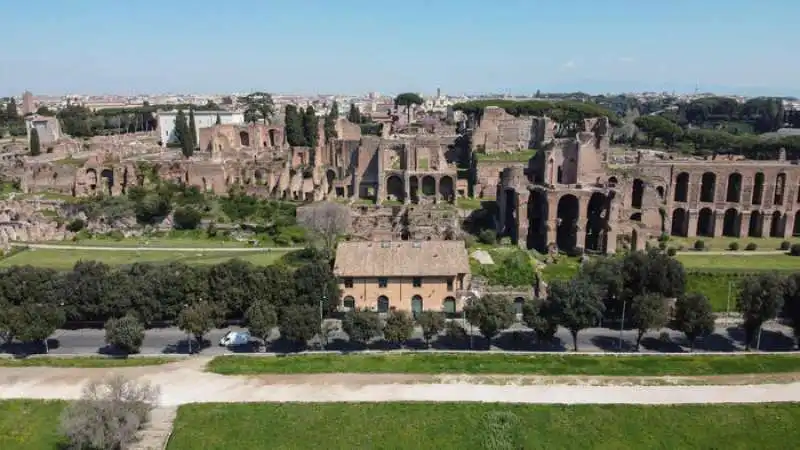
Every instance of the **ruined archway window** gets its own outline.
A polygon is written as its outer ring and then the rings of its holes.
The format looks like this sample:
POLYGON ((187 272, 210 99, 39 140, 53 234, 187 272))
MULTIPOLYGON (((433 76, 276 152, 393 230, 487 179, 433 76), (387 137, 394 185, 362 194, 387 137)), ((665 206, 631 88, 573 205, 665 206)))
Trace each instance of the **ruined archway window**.
POLYGON ((239 134, 240 141, 240 145, 243 146, 250 146, 250 138, 249 133, 245 131, 241 131, 239 134))
POLYGON ((658 195, 661 200, 664 200, 665 196, 665 188, 662 186, 658 186, 656 189, 656 191, 658 195))
POLYGON ((785 224, 783 216, 781 212, 776 211, 772 214, 772 218, 770 230, 770 237, 783 237, 785 224))
POLYGON ((606 196, 598 192, 594 192, 591 197, 587 209, 586 234, 584 248, 589 251, 605 252, 607 246, 605 230, 608 223, 608 212, 609 203, 606 196))
POLYGON ((709 208, 704 208, 699 211, 698 217, 697 228, 696 232, 697 236, 713 237, 714 233, 714 220, 713 211, 709 208))
POLYGON ((388 200, 405 201, 405 188, 403 180, 397 175, 393 175, 388 177, 386 182, 387 196, 388 200))
POLYGON ((754 178, 754 182, 751 203, 755 205, 760 205, 762 202, 765 176, 762 172, 758 172, 754 178))
POLYGON ((453 181, 452 177, 448 176, 442 176, 439 182, 439 190, 440 194, 444 200, 451 202, 455 201, 455 190, 453 181))
POLYGON ((688 234, 688 221, 689 217, 687 211, 682 208, 676 208, 673 212, 672 216, 671 225, 671 235, 676 236, 686 237, 688 234))
POLYGON ((786 177, 786 173, 779 173, 776 178, 775 184, 774 199, 774 205, 783 205, 785 191, 786 177))
POLYGON ((509 236, 513 244, 518 244, 518 220, 517 216, 518 212, 518 193, 513 189, 505 189, 503 192, 505 201, 504 204, 504 220, 503 224, 504 226, 503 235, 509 236))
POLYGON ((558 223, 556 237, 556 243, 559 249, 569 252, 574 250, 577 245, 577 229, 579 217, 579 202, 576 196, 568 194, 561 197, 558 203, 557 210, 557 217, 558 223))
POLYGON ((722 235, 728 237, 738 237, 740 228, 740 216, 737 210, 733 208, 729 208, 731 209, 726 210, 724 215, 723 222, 723 228, 722 235))
POLYGON ((689 180, 689 173, 683 172, 677 176, 676 180, 676 184, 674 197, 674 201, 679 202, 688 202, 689 180))
POLYGON ((726 202, 733 203, 739 203, 741 200, 742 175, 738 173, 733 173, 729 175, 728 180, 726 196, 726 202))
POLYGON ((794 226, 792 234, 794 236, 800 236, 800 211, 797 211, 795 215, 794 226))
POLYGON ((762 237, 763 215, 758 211, 753 211, 751 214, 750 220, 748 228, 748 237, 762 237))
POLYGON ((528 224, 527 249, 535 249, 540 252, 545 253, 548 245, 547 238, 547 223, 549 212, 548 200, 546 194, 539 190, 534 190, 531 194, 528 201, 528 224))
POLYGON ((643 203, 644 189, 644 182, 640 179, 634 179, 632 187, 632 195, 631 206, 634 208, 641 208, 643 203))
POLYGON ((702 175, 701 182, 700 202, 713 202, 715 193, 716 175, 711 172, 706 172, 702 175))
POLYGON ((422 179, 422 192, 424 196, 436 196, 436 184, 435 179, 431 176, 424 176, 422 179))
POLYGON ((608 179, 608 185, 612 187, 616 186, 618 183, 618 181, 616 177, 613 176, 608 179))

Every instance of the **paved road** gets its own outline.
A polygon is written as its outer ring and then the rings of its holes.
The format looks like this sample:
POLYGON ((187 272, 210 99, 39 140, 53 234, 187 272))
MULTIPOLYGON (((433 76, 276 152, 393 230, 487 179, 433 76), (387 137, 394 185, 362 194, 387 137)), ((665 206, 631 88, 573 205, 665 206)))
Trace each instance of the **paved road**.
POLYGON ((160 251, 183 252, 258 252, 281 251, 281 252, 295 250, 300 248, 274 247, 149 247, 143 246, 139 247, 133 246, 128 247, 67 245, 51 244, 38 244, 14 242, 11 246, 23 246, 35 249, 79 250, 106 251, 160 251))
MULTIPOLYGON (((59 330, 49 340, 50 352, 54 354, 94 354, 104 351, 104 331, 93 329, 59 330)), ((572 350, 572 338, 567 329, 559 329, 554 345, 535 346, 527 328, 516 325, 493 341, 492 349, 507 350, 535 350, 563 351, 572 350)), ((176 328, 148 329, 141 351, 142 354, 188 354, 187 335, 176 328)), ((695 351, 731 352, 743 350, 743 332, 734 326, 728 327, 718 323, 715 333, 696 345, 695 351)), ((619 331, 602 328, 591 328, 583 331, 578 335, 579 350, 588 352, 619 351, 619 331)), ((665 329, 646 334, 642 344, 641 352, 683 352, 689 350, 682 334, 674 330, 665 329), (669 341, 661 340, 661 333, 667 333, 669 341)), ((769 324, 763 331, 760 349, 766 351, 787 351, 796 348, 790 328, 776 324, 769 324)), ((241 330, 236 326, 230 328, 213 330, 206 335, 210 345, 202 350, 202 354, 209 355, 223 354, 231 350, 245 352, 254 350, 249 348, 229 349, 217 345, 220 339, 228 330, 241 330)), ((470 337, 456 341, 442 335, 434 345, 437 349, 470 349, 470 337)), ((345 333, 337 330, 330 334, 328 349, 335 350, 352 349, 345 333)), ((633 350, 636 332, 626 329, 623 333, 623 351, 633 350)), ((473 328, 471 341, 473 349, 486 349, 486 341, 473 328)), ((416 329, 410 346, 423 346, 421 329, 416 329)), ((33 352, 32 347, 6 346, 4 352, 33 352)), ((275 330, 271 339, 275 342, 271 347, 272 352, 285 350, 276 339, 280 334, 275 330)), ((386 348, 380 343, 374 343, 370 348, 386 348)))

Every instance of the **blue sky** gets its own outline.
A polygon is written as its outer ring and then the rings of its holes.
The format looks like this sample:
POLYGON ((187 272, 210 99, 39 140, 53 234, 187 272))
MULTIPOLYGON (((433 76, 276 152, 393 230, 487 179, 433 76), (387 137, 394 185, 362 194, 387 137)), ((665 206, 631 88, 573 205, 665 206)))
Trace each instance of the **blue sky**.
POLYGON ((702 91, 800 95, 800 62, 794 37, 800 4, 798 0, 603 0, 405 0, 390 2, 358 0, 0 0, 4 35, 12 36, 0 53, 0 94, 17 94, 27 89, 37 93, 134 93, 264 91, 287 93, 347 93, 415 91, 432 93, 440 86, 445 93, 501 92, 527 94, 537 91, 582 91, 674 90, 690 93, 698 82, 702 91))

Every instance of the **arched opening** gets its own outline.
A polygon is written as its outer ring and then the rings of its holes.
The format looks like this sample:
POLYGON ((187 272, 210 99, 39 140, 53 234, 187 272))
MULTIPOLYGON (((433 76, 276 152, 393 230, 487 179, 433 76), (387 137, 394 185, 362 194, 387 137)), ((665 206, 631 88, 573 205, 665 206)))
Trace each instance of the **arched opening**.
POLYGON ((772 219, 770 229, 770 237, 784 237, 784 228, 785 226, 784 217, 781 212, 775 211, 772 215, 772 219))
POLYGON ((689 181, 690 177, 688 173, 682 172, 677 176, 676 180, 674 196, 674 201, 679 202, 688 202, 689 181))
POLYGON ((557 171, 557 183, 560 184, 562 183, 563 177, 563 171, 562 166, 558 166, 557 171))
POLYGON ((800 211, 798 211, 795 215, 795 217, 793 231, 792 235, 795 236, 800 236, 800 211))
POLYGON ((435 196, 436 192, 436 186, 435 179, 431 176, 427 175, 422 178, 422 194, 427 197, 430 196, 435 196))
POLYGON ((762 237, 762 232, 763 218, 762 214, 758 211, 753 211, 751 214, 748 230, 748 237, 762 237))
POLYGON ((443 200, 453 203, 455 199, 455 192, 454 185, 452 177, 448 176, 442 176, 439 181, 439 192, 443 200))
POLYGON ((539 190, 534 190, 529 197, 528 210, 528 218, 529 224, 527 240, 527 248, 536 250, 545 254, 548 245, 547 238, 547 221, 549 213, 549 207, 546 194, 539 190))
POLYGON ((586 250, 590 251, 605 252, 606 246, 606 230, 608 215, 608 207, 609 203, 606 196, 600 192, 596 192, 591 195, 587 210, 586 235, 584 246, 586 250))
POLYGON ((332 169, 328 169, 326 172, 326 179, 328 186, 328 193, 329 193, 333 192, 335 187, 334 184, 336 177, 336 172, 332 169))
POLYGON ((785 188, 786 180, 786 173, 779 173, 776 178, 775 184, 774 197, 774 205, 783 205, 784 201, 785 188))
POLYGON ((387 199, 390 200, 396 200, 401 202, 405 200, 405 188, 403 180, 399 176, 395 175, 391 175, 386 179, 387 199))
POLYGON ((409 186, 410 191, 409 194, 411 202, 415 204, 419 203, 419 182, 418 177, 412 175, 409 179, 409 186))
POLYGON ((676 208, 673 212, 672 216, 670 233, 674 236, 678 236, 685 237, 688 235, 688 222, 689 216, 686 210, 682 208, 676 208))
POLYGON ((355 309, 355 301, 354 297, 348 295, 344 297, 343 302, 343 306, 345 310, 350 311, 355 309))
POLYGON ((255 170, 254 175, 255 180, 257 184, 261 185, 265 184, 266 180, 266 172, 263 168, 259 168, 255 170))
POLYGON ((632 195, 631 206, 638 209, 642 207, 644 192, 644 182, 640 179, 636 178, 638 179, 634 179, 632 187, 632 195))
POLYGON ((451 316, 456 315, 456 301, 454 297, 449 296, 444 299, 443 304, 443 310, 446 315, 451 316))
POLYGON ((656 189, 656 191, 658 195, 661 200, 664 200, 665 196, 665 188, 662 186, 658 186, 656 189))
POLYGON ((739 203, 741 200, 742 175, 738 173, 733 173, 729 175, 728 180, 726 196, 726 202, 735 203, 739 203))
POLYGON ((414 319, 417 319, 419 315, 423 310, 423 301, 422 297, 418 295, 413 295, 411 303, 412 315, 414 319))
POLYGON ((696 232, 697 236, 713 237, 714 233, 714 224, 713 211, 709 208, 704 208, 699 211, 698 217, 697 228, 696 232))
POLYGON ((639 222, 643 221, 642 220, 642 213, 638 212, 631 214, 631 216, 629 218, 630 221, 639 222))
POLYGON ((618 183, 618 179, 614 176, 613 176, 608 179, 608 185, 611 187, 615 187, 618 183))
POLYGON ((561 197, 558 203, 557 210, 557 224, 556 244, 560 250, 569 251, 574 250, 577 244, 577 228, 579 216, 579 202, 576 196, 568 194, 561 197))
POLYGON ((389 298, 384 295, 382 295, 377 298, 377 307, 378 313, 388 313, 389 309, 389 298))
POLYGON ((240 144, 242 146, 249 146, 250 144, 250 138, 249 133, 245 131, 241 131, 239 134, 240 144))
POLYGON ((733 208, 729 208, 731 209, 726 210, 724 215, 723 222, 723 228, 722 235, 728 237, 738 237, 740 228, 740 216, 737 210, 733 208))
POLYGON ((513 306, 514 312, 517 315, 521 315, 523 312, 523 308, 525 300, 523 297, 516 297, 513 302, 513 306))
POLYGON ((762 172, 758 172, 754 178, 754 182, 751 203, 755 205, 760 205, 762 202, 765 176, 762 172))
POLYGON ((505 201, 503 211, 503 226, 502 235, 510 237, 513 244, 518 244, 518 203, 517 205, 518 195, 514 189, 505 189, 503 192, 505 201))
POLYGON ((268 132, 269 141, 269 145, 272 147, 276 146, 276 130, 271 128, 268 132))
POLYGON ((701 182, 700 202, 713 202, 714 200, 716 177, 714 173, 710 172, 706 172, 702 175, 701 182))
POLYGON ((88 186, 90 190, 95 191, 97 187, 98 179, 96 170, 91 168, 86 170, 86 183, 88 186))
POLYGON ((108 195, 112 195, 112 189, 114 185, 114 174, 113 170, 109 169, 105 169, 101 171, 101 178, 104 182, 104 186, 106 190, 104 193, 108 195))

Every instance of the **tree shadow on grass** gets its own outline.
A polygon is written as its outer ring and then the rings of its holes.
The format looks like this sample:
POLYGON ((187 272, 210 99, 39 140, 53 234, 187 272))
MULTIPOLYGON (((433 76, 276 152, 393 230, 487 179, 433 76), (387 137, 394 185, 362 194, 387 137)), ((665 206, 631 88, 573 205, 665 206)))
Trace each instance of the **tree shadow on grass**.
MULTIPOLYGON (((765 329, 761 331, 760 347, 757 347, 759 343, 759 334, 757 331, 751 343, 751 349, 757 349, 763 351, 792 351, 796 349, 796 342, 794 338, 779 331, 765 329)), ((738 343, 744 348, 746 341, 744 329, 740 327, 731 327, 726 330, 731 339, 738 343)))
POLYGON ((703 338, 698 340, 695 345, 695 349, 701 349, 706 351, 719 352, 732 352, 740 350, 729 337, 717 333, 713 333, 703 338))
POLYGON ((641 347, 646 350, 663 353, 684 353, 685 351, 679 343, 673 340, 668 340, 652 337, 644 337, 641 342, 641 347))
POLYGON ((304 351, 308 349, 308 344, 301 343, 283 338, 284 337, 279 337, 279 338, 269 342, 268 344, 268 348, 270 352, 285 354, 298 353, 304 351))
POLYGON ((164 347, 161 354, 196 354, 207 348, 211 347, 211 341, 207 339, 204 339, 201 344, 193 340, 182 339, 173 344, 170 344, 164 347))
POLYGON ((24 358, 28 356, 35 355, 45 354, 60 347, 60 343, 58 339, 47 339, 47 346, 44 341, 34 342, 8 342, 0 345, 0 352, 9 354, 17 358, 24 358))
POLYGON ((599 336, 593 336, 590 340, 592 344, 604 351, 609 352, 631 352, 635 351, 635 343, 629 341, 623 338, 620 346, 620 338, 617 336, 597 335, 599 336))
POLYGON ((437 337, 437 339, 433 342, 432 347, 439 350, 488 350, 490 346, 488 341, 485 337, 477 335, 472 335, 472 343, 469 335, 451 335, 445 334, 437 337))

